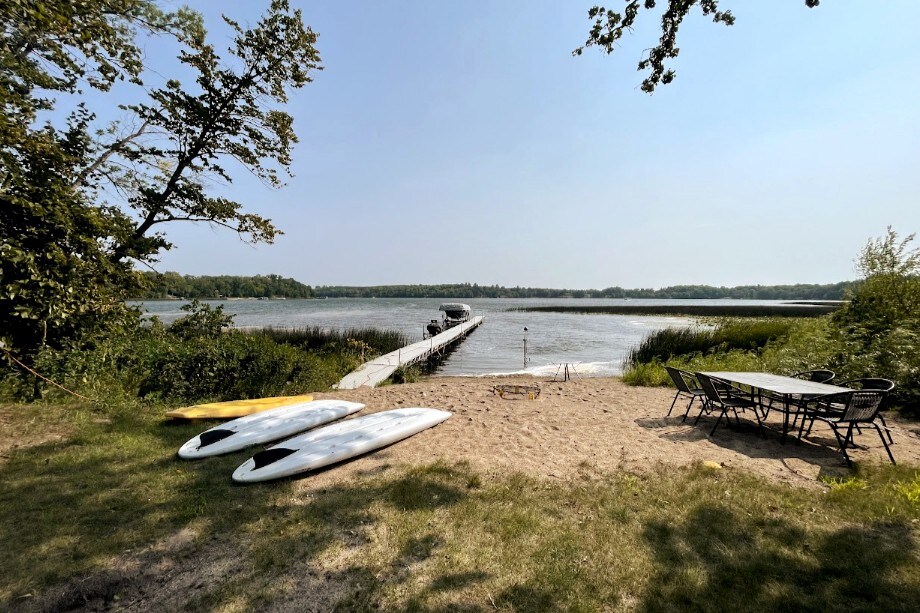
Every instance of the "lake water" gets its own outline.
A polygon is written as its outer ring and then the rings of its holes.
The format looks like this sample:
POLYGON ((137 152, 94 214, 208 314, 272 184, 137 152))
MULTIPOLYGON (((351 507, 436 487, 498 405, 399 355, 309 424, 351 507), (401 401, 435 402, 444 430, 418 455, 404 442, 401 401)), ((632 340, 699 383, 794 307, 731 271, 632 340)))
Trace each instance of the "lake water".
MULTIPOLYGON (((591 376, 619 374, 626 352, 650 333, 666 327, 696 325, 692 319, 660 316, 610 315, 521 312, 508 311, 513 307, 547 305, 623 305, 624 300, 602 299, 468 299, 461 301, 471 305, 474 315, 483 315, 486 321, 449 355, 437 373, 445 375, 477 375, 523 373, 553 376, 561 363, 574 364, 577 374, 591 376), (525 367, 523 359, 523 343, 525 326, 529 360, 525 367)), ((225 313, 233 315, 236 327, 321 327, 335 329, 370 327, 403 331, 412 342, 422 340, 423 327, 431 319, 440 318, 438 308, 444 299, 322 299, 317 300, 233 300, 208 302, 213 305, 223 305, 225 313)), ((151 315, 155 315, 167 323, 183 315, 181 301, 152 301, 139 304, 151 315)), ((772 301, 719 300, 636 300, 626 302, 631 305, 685 304, 776 304, 772 301)))

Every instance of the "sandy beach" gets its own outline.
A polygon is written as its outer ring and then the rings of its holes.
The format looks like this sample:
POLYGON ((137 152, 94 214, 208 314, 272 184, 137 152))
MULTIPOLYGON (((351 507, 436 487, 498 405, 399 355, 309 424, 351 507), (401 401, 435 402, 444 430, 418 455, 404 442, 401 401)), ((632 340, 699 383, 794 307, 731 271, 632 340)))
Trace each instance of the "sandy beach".
MULTIPOLYGON (((537 478, 564 479, 587 469, 602 473, 617 470, 641 471, 660 463, 679 466, 701 461, 712 461, 728 467, 746 470, 776 481, 804 487, 822 487, 818 477, 847 473, 829 428, 819 422, 808 439, 797 445, 791 438, 785 444, 780 441, 781 413, 770 414, 766 439, 760 436, 752 423, 743 419, 741 428, 720 425, 714 436, 709 436, 715 417, 704 416, 696 426, 682 420, 681 400, 670 417, 666 417, 674 392, 668 388, 629 387, 618 378, 581 378, 564 382, 528 377, 434 377, 421 382, 377 388, 316 394, 316 398, 333 397, 366 403, 363 414, 399 407, 424 406, 449 410, 454 416, 435 428, 386 449, 301 481, 306 486, 319 485, 364 471, 375 471, 388 464, 468 461, 474 469, 487 472, 520 471, 537 478), (500 397, 491 390, 497 384, 541 385, 541 395, 535 400, 510 396, 500 397)), ((895 443, 891 449, 900 464, 920 464, 920 425, 889 413, 887 418, 895 443)), ((877 433, 867 429, 855 439, 859 447, 849 452, 856 462, 888 462, 877 433)))

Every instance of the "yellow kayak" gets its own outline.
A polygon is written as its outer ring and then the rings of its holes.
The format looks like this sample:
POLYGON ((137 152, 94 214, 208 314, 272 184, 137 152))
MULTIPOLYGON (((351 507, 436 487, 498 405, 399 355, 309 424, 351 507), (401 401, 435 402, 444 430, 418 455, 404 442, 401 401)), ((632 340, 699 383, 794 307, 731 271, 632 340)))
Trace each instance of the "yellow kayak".
POLYGON ((228 419, 241 417, 267 410, 299 403, 313 401, 313 395, 299 395, 297 396, 288 396, 228 401, 202 404, 181 408, 167 412, 165 416, 177 419, 228 419))

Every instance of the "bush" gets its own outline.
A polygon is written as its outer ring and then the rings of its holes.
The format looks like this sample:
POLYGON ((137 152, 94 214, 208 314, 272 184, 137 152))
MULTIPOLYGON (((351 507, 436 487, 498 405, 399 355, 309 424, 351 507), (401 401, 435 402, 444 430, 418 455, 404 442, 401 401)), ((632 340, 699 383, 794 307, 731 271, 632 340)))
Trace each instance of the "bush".
POLYGON ((138 395, 146 397, 192 401, 201 399, 226 400, 244 398, 254 398, 327 389, 358 364, 356 359, 343 355, 323 356, 278 343, 266 337, 230 332, 219 337, 198 339, 194 342, 177 343, 170 340, 153 339, 144 350, 143 366, 147 375, 139 382, 138 395))

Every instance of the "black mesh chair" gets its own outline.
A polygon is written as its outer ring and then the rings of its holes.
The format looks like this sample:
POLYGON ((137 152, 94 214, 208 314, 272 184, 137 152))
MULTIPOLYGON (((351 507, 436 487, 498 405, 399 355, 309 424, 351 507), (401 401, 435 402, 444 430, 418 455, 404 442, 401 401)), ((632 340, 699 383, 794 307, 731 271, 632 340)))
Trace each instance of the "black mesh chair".
MULTIPOLYGON (((761 435, 766 436, 758 409, 759 405, 754 400, 752 392, 746 392, 726 381, 708 376, 701 373, 694 373, 706 396, 706 405, 713 410, 720 408, 721 412, 711 432, 713 435, 723 417, 727 417, 727 413, 730 409, 735 416, 737 422, 740 426, 740 419, 738 415, 738 409, 744 411, 749 409, 753 410, 761 435)), ((698 422, 703 410, 702 408, 694 423, 698 422)))
MULTIPOLYGON (((887 393, 893 390, 896 386, 894 382, 890 380, 882 378, 860 378, 837 383, 835 385, 861 390, 878 390, 887 393)), ((881 410, 877 417, 884 429, 890 443, 894 444, 891 434, 881 410)))
POLYGON ((832 428, 841 453, 848 465, 853 464, 845 449, 853 442, 853 433, 860 425, 875 427, 891 462, 896 463, 879 425, 875 423, 885 392, 877 390, 854 390, 824 395, 805 400, 802 405, 805 415, 799 433, 799 440, 801 440, 806 420, 811 420, 811 425, 816 419, 826 423, 832 428), (842 437, 839 430, 846 426, 846 432, 842 437))
POLYGON ((675 396, 667 415, 670 416, 678 399, 682 397, 690 399, 683 417, 682 421, 686 420, 694 401, 699 398, 705 403, 705 395, 693 373, 665 365, 666 370, 673 381, 677 389, 675 396))
POLYGON ((796 378, 802 379, 818 383, 828 383, 836 377, 835 373, 833 371, 821 369, 811 370, 799 372, 789 376, 796 378))

